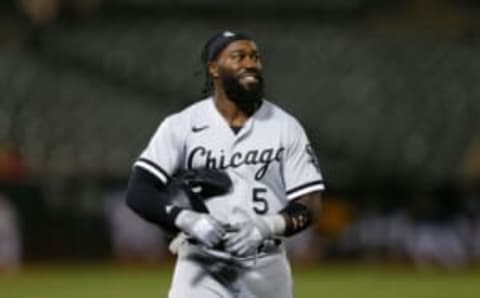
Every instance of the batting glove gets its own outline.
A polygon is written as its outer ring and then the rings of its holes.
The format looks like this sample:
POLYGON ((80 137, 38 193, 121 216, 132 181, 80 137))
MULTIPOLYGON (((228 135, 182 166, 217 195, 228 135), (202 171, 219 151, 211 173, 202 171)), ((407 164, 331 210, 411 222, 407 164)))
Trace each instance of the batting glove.
POLYGON ((210 248, 214 247, 216 245, 221 241, 222 241, 225 234, 225 230, 221 223, 209 215, 204 213, 199 213, 194 211, 186 210, 182 210, 178 215, 175 221, 175 225, 189 236, 193 237, 201 243, 210 248))
POLYGON ((265 240, 270 239, 276 236, 282 235, 286 227, 286 223, 282 215, 277 214, 273 215, 259 216, 250 215, 244 210, 237 211, 242 213, 245 220, 233 225, 233 229, 236 232, 228 232, 225 238, 225 250, 233 255, 243 257, 254 255, 265 240))

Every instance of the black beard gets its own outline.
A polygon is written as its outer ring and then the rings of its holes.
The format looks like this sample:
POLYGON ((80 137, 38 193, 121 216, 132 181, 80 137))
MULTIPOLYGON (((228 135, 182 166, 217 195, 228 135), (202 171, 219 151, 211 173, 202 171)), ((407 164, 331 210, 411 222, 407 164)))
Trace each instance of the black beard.
POLYGON ((256 109, 262 100, 264 96, 264 81, 262 76, 259 72, 256 75, 258 81, 256 84, 252 84, 248 89, 243 86, 235 76, 228 74, 224 74, 222 77, 222 82, 224 90, 228 98, 237 104, 239 107, 248 111, 256 109))

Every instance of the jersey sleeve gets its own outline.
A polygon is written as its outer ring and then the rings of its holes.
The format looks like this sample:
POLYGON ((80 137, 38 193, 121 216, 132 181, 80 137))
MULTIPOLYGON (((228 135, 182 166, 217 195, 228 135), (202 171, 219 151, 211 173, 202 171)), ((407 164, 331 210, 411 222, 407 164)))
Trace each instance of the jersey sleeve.
POLYGON ((171 177, 178 169, 181 163, 184 149, 179 132, 181 129, 173 124, 174 120, 171 116, 164 120, 158 128, 150 140, 147 146, 141 154, 134 164, 134 167, 140 167, 149 172, 166 184, 170 181, 171 177))
POLYGON ((311 192, 324 190, 325 188, 318 160, 314 151, 302 126, 297 122, 288 129, 289 132, 287 137, 284 166, 283 167, 283 172, 286 189, 287 199, 292 200, 298 197, 311 192))

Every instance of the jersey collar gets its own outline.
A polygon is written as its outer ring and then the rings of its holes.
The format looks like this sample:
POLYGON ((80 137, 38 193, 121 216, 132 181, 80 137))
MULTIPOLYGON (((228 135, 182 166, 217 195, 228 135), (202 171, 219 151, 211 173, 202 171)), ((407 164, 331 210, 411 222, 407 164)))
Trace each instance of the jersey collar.
POLYGON ((228 130, 232 137, 237 140, 241 139, 250 133, 254 126, 256 120, 259 116, 263 114, 267 104, 267 102, 264 98, 256 111, 252 114, 245 123, 242 129, 236 134, 234 133, 225 119, 218 110, 216 106, 215 107, 215 102, 213 96, 209 98, 212 113, 214 118, 218 118, 219 125, 228 130))

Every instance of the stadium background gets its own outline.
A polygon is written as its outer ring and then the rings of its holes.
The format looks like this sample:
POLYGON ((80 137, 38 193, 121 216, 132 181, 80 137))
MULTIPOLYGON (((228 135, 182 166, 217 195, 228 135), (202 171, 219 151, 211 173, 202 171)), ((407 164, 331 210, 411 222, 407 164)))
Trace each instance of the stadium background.
POLYGON ((214 32, 226 28, 248 32, 257 39, 263 55, 268 96, 296 115, 306 127, 320 160, 328 188, 319 225, 288 245, 298 271, 299 297, 319 297, 321 292, 334 297, 374 297, 396 287, 398 297, 473 297, 479 294, 477 265, 480 261, 480 84, 480 4, 472 0, 321 0, 259 0, 255 1, 185 0, 21 0, 0 2, 0 209, 6 232, 0 238, 0 273, 1 297, 31 297, 42 288, 50 289, 44 297, 137 297, 132 289, 144 289, 145 297, 157 297, 166 286, 173 258, 165 252, 165 239, 157 229, 143 224, 120 206, 131 164, 164 116, 198 99, 204 81, 199 55, 204 40, 214 32), (51 284, 61 285, 59 292, 52 291, 51 284), (95 285, 85 292, 85 284, 95 285))

